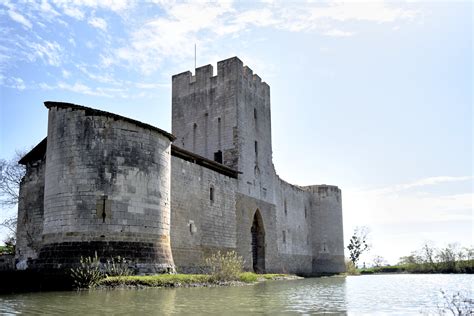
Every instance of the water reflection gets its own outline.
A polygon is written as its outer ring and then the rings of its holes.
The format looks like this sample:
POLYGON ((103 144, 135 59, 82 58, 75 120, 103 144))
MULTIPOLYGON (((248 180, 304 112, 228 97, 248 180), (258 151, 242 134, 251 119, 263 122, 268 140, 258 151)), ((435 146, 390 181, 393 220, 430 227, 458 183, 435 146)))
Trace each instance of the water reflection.
POLYGON ((92 315, 103 314, 124 315, 137 314, 155 315, 254 314, 347 314, 387 313, 394 314, 418 314, 422 312, 434 311, 440 300, 439 288, 452 292, 459 291, 472 292, 473 275, 383 275, 373 276, 317 278, 291 281, 272 281, 253 286, 206 288, 151 289, 131 290, 102 290, 78 292, 61 292, 35 293, 0 296, 0 314, 13 315, 17 314, 40 315, 92 315))

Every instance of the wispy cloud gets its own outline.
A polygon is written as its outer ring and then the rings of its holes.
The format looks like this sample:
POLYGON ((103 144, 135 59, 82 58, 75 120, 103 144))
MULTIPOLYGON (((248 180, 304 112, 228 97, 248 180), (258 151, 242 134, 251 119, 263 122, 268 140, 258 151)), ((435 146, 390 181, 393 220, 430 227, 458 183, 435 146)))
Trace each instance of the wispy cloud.
MULTIPOLYGON (((418 13, 401 5, 395 5, 386 1, 361 3, 343 2, 317 2, 295 3, 291 6, 278 2, 270 2, 252 4, 236 2, 178 2, 156 1, 142 4, 132 0, 117 1, 113 0, 96 1, 86 0, 67 1, 63 0, 43 0, 26 5, 7 1, 0 5, 6 7, 3 13, 31 32, 10 40, 7 32, 5 41, 0 40, 0 72, 7 78, 7 69, 12 68, 18 61, 41 62, 52 67, 66 67, 71 71, 76 65, 68 65, 68 55, 73 55, 85 46, 88 50, 85 57, 77 56, 79 64, 88 64, 86 68, 79 68, 80 72, 96 83, 103 84, 118 85, 109 74, 113 69, 126 67, 130 71, 148 75, 154 74, 165 65, 175 65, 193 58, 193 44, 197 43, 200 48, 200 55, 210 60, 209 56, 221 56, 223 49, 215 43, 228 38, 237 38, 250 30, 263 29, 283 30, 289 32, 314 32, 324 36, 339 37, 356 36, 359 31, 354 29, 356 22, 375 23, 398 23, 414 19, 418 13), (101 40, 100 44, 86 39, 79 40, 73 25, 86 23, 97 30, 101 40), (59 37, 51 37, 38 31, 57 28, 61 30, 59 37), (108 33, 117 31, 110 26, 111 16, 123 29, 113 36, 108 33), (95 56, 95 65, 90 65, 90 55, 95 56), (72 45, 75 49, 65 50, 72 45), (34 29, 34 25, 42 26, 34 29)), ((72 84, 79 92, 83 86, 72 84)), ((62 73, 64 78, 75 75, 62 73)), ((81 91, 91 93, 86 88, 81 91)), ((146 85, 139 89, 148 89, 146 85)), ((230 54, 227 50, 225 56, 230 54)))
POLYGON ((99 29, 103 31, 106 31, 107 29, 107 23, 104 19, 95 17, 89 20, 88 23, 94 27, 99 29))
POLYGON ((472 215, 474 196, 472 192, 467 193, 463 192, 449 193, 433 193, 426 189, 430 187, 464 182, 474 179, 470 176, 453 177, 451 176, 440 176, 421 179, 410 183, 400 184, 374 190, 345 190, 344 195, 345 215, 349 222, 370 225, 393 223, 425 222, 430 221, 444 221, 461 220, 472 221, 472 215))
POLYGON ((25 44, 31 48, 31 52, 29 55, 29 59, 34 62, 36 59, 40 59, 47 64, 54 66, 60 66, 62 61, 61 57, 63 50, 61 46, 57 42, 53 41, 46 41, 42 42, 35 42, 25 44))
POLYGON ((21 24, 25 27, 29 29, 33 28, 32 27, 32 23, 29 20, 19 13, 12 10, 9 10, 8 13, 11 19, 21 24))
POLYGON ((388 23, 401 20, 413 19, 417 15, 416 11, 401 8, 382 2, 357 3, 337 2, 329 4, 314 3, 296 4, 289 6, 279 3, 260 5, 250 8, 242 8, 227 1, 226 3, 183 3, 163 4, 163 15, 148 21, 131 33, 130 39, 127 44, 117 49, 113 49, 104 61, 107 65, 124 63, 139 69, 146 74, 152 73, 161 67, 162 63, 171 58, 176 62, 191 57, 193 53, 192 49, 185 49, 196 43, 205 48, 200 54, 206 54, 206 46, 224 36, 235 36, 251 28, 271 28, 293 32, 307 32, 314 31, 326 36, 339 37, 346 37, 356 35, 352 29, 341 30, 339 26, 351 22, 388 23))
POLYGON ((2 75, 0 75, 0 83, 5 87, 18 90, 21 91, 25 90, 27 88, 23 79, 16 77, 6 77, 2 75))

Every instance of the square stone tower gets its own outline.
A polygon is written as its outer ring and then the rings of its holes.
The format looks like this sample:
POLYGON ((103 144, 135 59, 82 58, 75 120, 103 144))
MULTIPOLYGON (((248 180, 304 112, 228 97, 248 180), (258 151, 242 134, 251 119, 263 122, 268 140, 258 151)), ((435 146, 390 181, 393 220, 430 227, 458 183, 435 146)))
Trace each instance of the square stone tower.
POLYGON ((234 57, 217 63, 217 75, 213 77, 213 68, 210 64, 196 69, 195 77, 189 71, 173 76, 172 81, 172 132, 177 138, 175 144, 180 147, 209 159, 219 162, 240 172, 238 189, 240 193, 273 203, 273 191, 272 187, 275 172, 272 162, 271 121, 270 108, 270 87, 248 67, 244 66, 240 59, 234 57))

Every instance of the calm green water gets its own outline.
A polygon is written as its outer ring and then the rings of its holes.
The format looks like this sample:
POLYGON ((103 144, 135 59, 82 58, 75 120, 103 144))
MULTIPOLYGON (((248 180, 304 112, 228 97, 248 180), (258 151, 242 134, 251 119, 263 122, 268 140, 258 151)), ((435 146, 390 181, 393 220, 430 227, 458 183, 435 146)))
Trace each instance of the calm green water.
POLYGON ((317 314, 322 313, 345 314, 393 314, 404 315, 436 312, 437 305, 443 303, 439 290, 443 289, 449 292, 461 291, 473 297, 474 275, 377 275, 375 276, 363 276, 316 278, 288 281, 271 281, 252 286, 207 288, 148 289, 136 290, 103 290, 79 292, 55 292, 0 296, 0 314, 55 315, 128 315, 217 314, 221 315, 238 314, 317 314))

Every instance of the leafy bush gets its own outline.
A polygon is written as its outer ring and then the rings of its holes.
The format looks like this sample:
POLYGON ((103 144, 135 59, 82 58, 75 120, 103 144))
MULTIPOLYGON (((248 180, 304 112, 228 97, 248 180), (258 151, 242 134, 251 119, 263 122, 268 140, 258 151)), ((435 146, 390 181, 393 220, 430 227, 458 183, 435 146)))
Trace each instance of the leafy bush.
POLYGON ((231 251, 223 254, 219 251, 206 259, 206 264, 210 269, 211 281, 217 282, 220 281, 230 281, 239 280, 240 275, 243 269, 244 262, 242 257, 237 255, 236 251, 231 251))
POLYGON ((73 280, 74 286, 81 289, 87 288, 91 288, 98 285, 99 281, 105 277, 104 273, 101 270, 100 265, 100 261, 96 253, 94 257, 87 257, 85 258, 81 257, 79 266, 75 268, 70 268, 70 274, 73 280))

